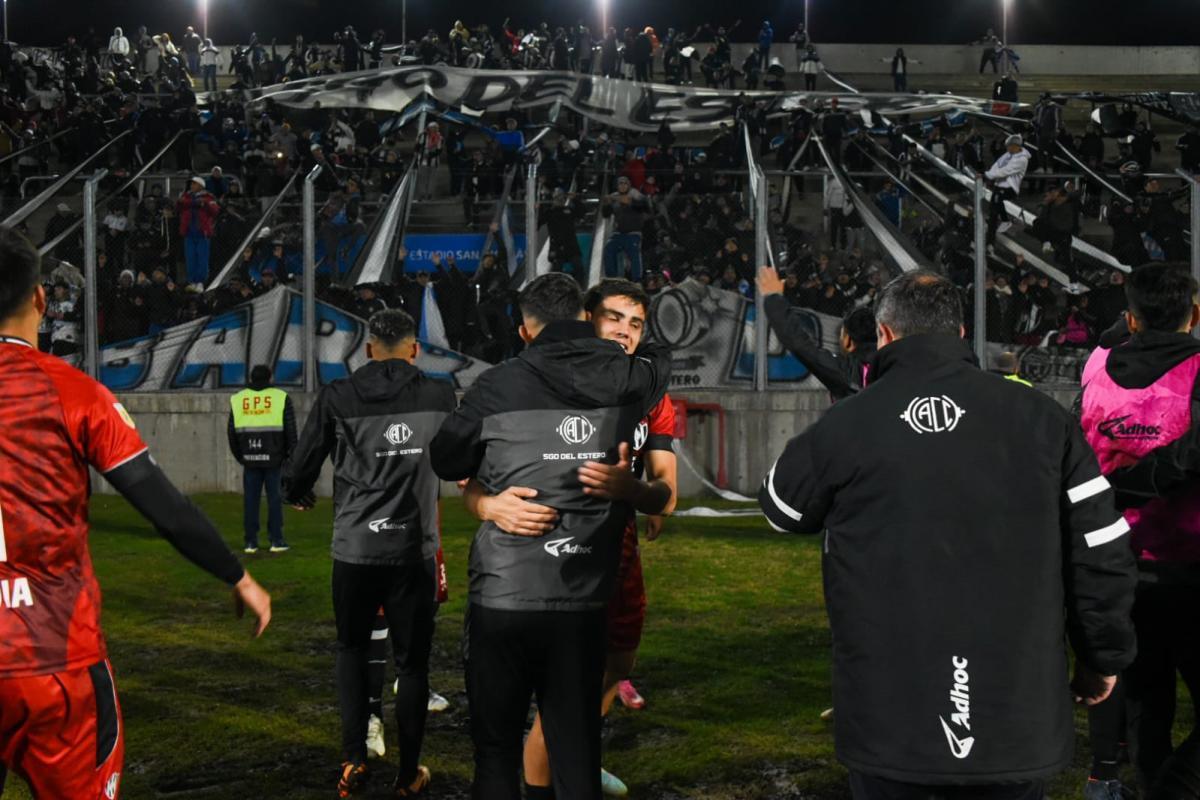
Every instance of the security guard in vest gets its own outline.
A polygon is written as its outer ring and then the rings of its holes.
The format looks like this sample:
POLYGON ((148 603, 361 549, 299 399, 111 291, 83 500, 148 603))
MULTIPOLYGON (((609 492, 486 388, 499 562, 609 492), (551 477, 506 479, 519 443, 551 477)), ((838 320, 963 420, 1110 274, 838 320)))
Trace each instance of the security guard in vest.
POLYGON ((996 360, 996 369, 990 371, 1003 377, 1007 380, 1032 388, 1034 384, 1019 374, 1019 360, 1013 352, 1009 351, 1000 353, 996 360))
POLYGON ((285 391, 271 387, 272 373, 266 365, 257 365, 251 370, 249 388, 232 395, 228 431, 229 444, 233 455, 243 467, 244 513, 244 552, 253 553, 258 551, 259 505, 262 489, 266 488, 268 507, 268 529, 271 553, 285 553, 289 548, 283 536, 281 485, 282 466, 296 446, 298 436, 293 404, 285 391))

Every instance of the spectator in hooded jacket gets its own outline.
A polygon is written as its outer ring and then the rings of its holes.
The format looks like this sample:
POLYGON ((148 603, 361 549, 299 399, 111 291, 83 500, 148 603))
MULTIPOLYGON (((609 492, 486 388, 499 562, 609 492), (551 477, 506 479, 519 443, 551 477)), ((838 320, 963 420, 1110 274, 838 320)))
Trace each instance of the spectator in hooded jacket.
POLYGON ((220 50, 214 46, 212 39, 205 39, 199 54, 201 71, 203 76, 203 85, 204 91, 217 92, 217 72, 220 50))
POLYGON ((997 159, 984 175, 992 187, 992 195, 987 236, 988 245, 994 243, 996 233, 1004 233, 1012 227, 1005 205, 1006 200, 1015 200, 1019 194, 1022 180, 1028 168, 1031 153, 1023 147, 1023 137, 1015 134, 1007 137, 1005 141, 1006 152, 997 159), (1002 216, 1005 222, 999 222, 1002 216))
POLYGON ((116 27, 110 40, 107 51, 111 62, 115 62, 118 59, 128 59, 130 52, 130 43, 120 27, 116 27))
POLYGON ((208 279, 209 269, 210 241, 214 233, 216 220, 220 208, 214 196, 205 188, 206 180, 194 175, 189 186, 181 195, 176 204, 176 212, 179 218, 179 233, 184 242, 188 284, 198 290, 202 290, 208 279))

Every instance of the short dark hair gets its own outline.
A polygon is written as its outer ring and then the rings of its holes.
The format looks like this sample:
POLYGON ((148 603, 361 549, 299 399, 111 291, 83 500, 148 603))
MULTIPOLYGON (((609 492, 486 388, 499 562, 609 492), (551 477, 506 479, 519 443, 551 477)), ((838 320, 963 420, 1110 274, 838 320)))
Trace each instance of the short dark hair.
POLYGON ((843 328, 847 336, 857 345, 870 345, 875 343, 877 338, 875 313, 869 308, 861 307, 849 311, 843 318, 843 328))
POLYGON ((625 278, 605 278, 588 290, 584 297, 583 304, 584 310, 591 314, 605 300, 612 297, 625 297, 642 306, 644 310, 648 312, 650 304, 649 296, 641 285, 625 278))
POLYGON ((1128 275, 1125 284, 1125 292, 1129 310, 1138 321, 1148 329, 1159 331, 1175 331, 1188 321, 1198 288, 1187 264, 1178 262, 1146 264, 1135 269, 1128 275))
POLYGON ((270 385, 272 378, 272 372, 270 367, 264 364, 260 364, 253 367, 250 373, 250 379, 249 383, 250 387, 256 390, 263 389, 270 385))
POLYGON ((370 337, 387 349, 391 349, 408 339, 416 337, 416 326, 412 317, 402 309, 389 308, 378 311, 372 314, 368 321, 368 332, 370 337))
POLYGON ((24 235, 9 227, 0 227, 0 321, 6 320, 15 315, 29 299, 39 283, 41 267, 41 259, 36 249, 24 235))
POLYGON ((518 297, 518 304, 524 317, 531 318, 544 325, 563 320, 573 320, 578 318, 583 309, 583 302, 581 290, 575 279, 564 273, 549 273, 537 277, 522 289, 518 297))
POLYGON ((890 281, 880 293, 876 306, 875 316, 879 324, 887 326, 899 337, 923 334, 948 334, 959 335, 963 322, 963 303, 959 290, 951 281, 931 271, 920 270, 906 273, 890 281))

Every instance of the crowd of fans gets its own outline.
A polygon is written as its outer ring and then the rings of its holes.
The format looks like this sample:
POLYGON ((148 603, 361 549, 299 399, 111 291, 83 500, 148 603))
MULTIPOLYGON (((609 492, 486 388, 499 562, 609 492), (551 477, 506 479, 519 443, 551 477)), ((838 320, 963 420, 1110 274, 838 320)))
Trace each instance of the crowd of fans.
MULTIPOLYGON (((879 138, 835 105, 777 123, 749 98, 708 143, 681 144, 667 123, 653 136, 636 136, 562 115, 553 134, 530 146, 524 137, 537 123, 515 110, 493 127, 436 119, 407 140, 392 115, 367 110, 247 108, 239 88, 392 63, 441 63, 490 69, 568 69, 632 79, 729 86, 738 74, 753 88, 768 71, 777 34, 765 20, 744 63, 734 65, 730 37, 754 28, 704 25, 694 31, 610 28, 597 38, 586 26, 521 28, 506 19, 497 31, 456 22, 444 40, 435 32, 391 48, 382 30, 364 40, 350 27, 336 35, 330 48, 295 39, 285 48, 252 39, 223 55, 190 27, 179 37, 115 29, 106 46, 93 30, 52 52, 0 44, 0 153, 20 151, 0 186, 0 202, 11 213, 29 194, 24 182, 81 162, 118 137, 98 163, 111 171, 101 184, 99 313, 102 344, 133 338, 219 311, 302 277, 298 180, 255 239, 245 243, 267 205, 294 178, 320 163, 317 278, 322 298, 360 315, 381 304, 401 305, 419 318, 431 283, 452 345, 493 361, 517 349, 501 236, 473 277, 450 262, 411 276, 397 263, 387 283, 349 292, 338 285, 361 251, 374 216, 414 161, 417 198, 461 201, 465 226, 485 231, 510 169, 536 159, 539 164, 539 217, 549 231, 551 263, 583 280, 586 269, 577 234, 603 218, 610 235, 601 246, 605 275, 628 274, 654 291, 689 278, 753 297, 754 222, 744 200, 745 157, 737 122, 748 126, 760 159, 775 150, 779 167, 823 165, 814 146, 793 160, 815 131, 849 171, 871 171, 882 157, 902 180, 863 178, 865 194, 930 259, 968 288, 972 279, 970 216, 928 214, 909 198, 902 182, 915 170, 934 183, 945 180, 918 157, 899 126, 879 138), (152 166, 153 177, 116 191, 142 166, 152 166), (234 75, 224 91, 218 87, 218 64, 234 75), (196 101, 197 78, 211 94, 203 107, 196 101), (219 287, 210 283, 228 263, 233 266, 219 287)), ((1062 168, 1050 154, 1061 145, 1098 172, 1121 171, 1124 198, 1096 182, 1030 177, 1026 185, 1043 198, 1030 233, 1043 243, 1043 256, 1079 278, 1070 243, 1091 217, 1111 227, 1111 252, 1126 265, 1186 254, 1180 193, 1142 176, 1163 147, 1131 105, 1119 110, 1130 135, 1119 137, 1114 155, 1095 123, 1071 132, 1057 103, 1045 96, 1034 110, 1030 138, 1038 171, 1062 168)), ((772 214, 772 235, 793 302, 834 316, 870 303, 890 271, 849 196, 832 180, 823 198, 824 232, 772 214)), ((996 267, 987 284, 989 338, 1008 343, 1088 344, 1115 313, 1103 299, 1110 277, 1090 272, 1091 295, 1064 291, 1018 259, 1011 269, 996 267)), ((82 231, 71 203, 59 203, 42 230, 53 261, 65 262, 47 283, 57 302, 45 325, 46 345, 65 353, 80 346, 82 231)), ((955 167, 985 170, 1002 149, 1003 137, 941 119, 919 133, 925 147, 955 167)), ((807 81, 824 68, 802 24, 788 38, 807 81)), ((1176 144, 1185 170, 1200 167, 1200 135, 1189 131, 1176 144)), ((901 90, 910 60, 898 50, 891 67, 901 90)), ((524 179, 514 181, 510 199, 520 200, 524 179)))

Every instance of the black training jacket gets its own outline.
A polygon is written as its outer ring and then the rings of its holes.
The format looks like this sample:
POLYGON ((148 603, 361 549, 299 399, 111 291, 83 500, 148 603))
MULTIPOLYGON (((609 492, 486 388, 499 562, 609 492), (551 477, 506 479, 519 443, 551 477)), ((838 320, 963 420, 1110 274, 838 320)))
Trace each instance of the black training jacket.
POLYGON ((873 345, 846 355, 834 353, 824 348, 811 330, 800 309, 793 307, 783 294, 773 294, 765 297, 764 305, 769 324, 782 345, 790 351, 828 390, 834 403, 859 392, 867 381, 869 360, 876 354, 873 345))
POLYGON ((284 494, 288 502, 296 502, 312 490, 326 457, 331 455, 334 469, 334 527, 332 547, 333 559, 354 564, 399 565, 423 563, 434 557, 439 545, 438 497, 440 484, 430 465, 429 444, 445 418, 455 407, 455 393, 449 383, 425 377, 417 368, 402 360, 370 361, 347 377, 323 386, 284 474, 284 494))
POLYGON ((472 546, 469 570, 470 601, 494 609, 528 611, 571 611, 603 608, 607 603, 618 564, 627 507, 585 495, 576 472, 586 460, 614 462, 619 443, 632 443, 636 426, 662 398, 670 379, 670 353, 664 346, 646 345, 632 358, 617 344, 596 338, 592 324, 572 321, 549 324, 523 353, 483 373, 463 398, 459 409, 447 419, 431 444, 433 468, 446 481, 475 477, 490 494, 516 485, 537 489, 536 502, 558 510, 560 523, 551 533, 534 538, 509 535, 488 522, 480 526, 472 546))
POLYGON ((1065 641, 1068 637, 1079 659, 1101 674, 1117 674, 1133 660, 1136 641, 1129 616, 1136 578, 1125 522, 1114 508, 1111 491, 1074 418, 1047 395, 979 370, 966 343, 954 336, 924 335, 900 339, 877 353, 869 387, 840 402, 787 446, 765 480, 758 499, 771 524, 782 531, 826 534, 823 560, 825 591, 832 633, 836 749, 840 760, 853 770, 908 783, 965 785, 1036 780, 1056 774, 1071 763, 1074 731, 1065 641))

